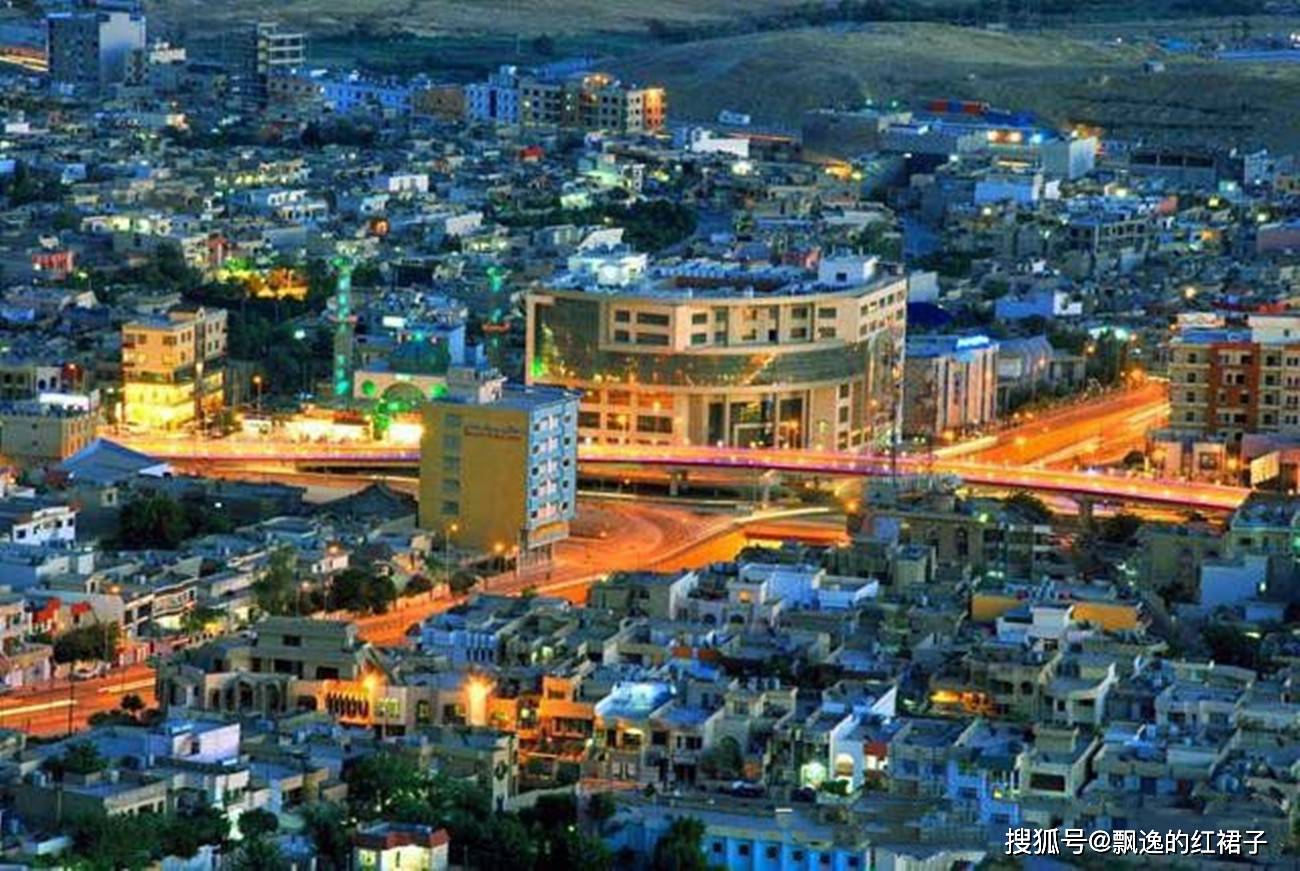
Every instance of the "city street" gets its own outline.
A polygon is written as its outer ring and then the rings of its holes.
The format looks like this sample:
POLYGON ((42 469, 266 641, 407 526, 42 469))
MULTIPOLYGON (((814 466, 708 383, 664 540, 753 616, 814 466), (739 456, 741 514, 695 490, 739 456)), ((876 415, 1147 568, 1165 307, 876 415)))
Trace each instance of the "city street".
MULTIPOLYGON (((1146 430, 1159 424, 1165 414, 1165 386, 1158 382, 1150 382, 1131 391, 1113 393, 1094 400, 1049 411, 994 436, 937 450, 932 454, 900 456, 895 467, 901 472, 938 472, 959 475, 973 484, 1085 496, 1110 501, 1142 502, 1198 510, 1233 510, 1247 497, 1245 488, 1173 480, 1127 477, 1077 467, 1090 463, 1113 462, 1143 443, 1146 430)), ((742 449, 708 446, 583 445, 579 449, 579 461, 588 464, 624 464, 644 468, 777 470, 810 475, 853 476, 885 474, 895 464, 886 456, 801 449, 742 449)), ((375 466, 410 465, 418 460, 418 448, 369 443, 340 445, 288 442, 269 437, 196 440, 192 438, 128 437, 121 440, 127 447, 180 463, 203 463, 210 472, 216 463, 238 468, 305 465, 375 466)))
POLYGON ((0 727, 16 729, 38 736, 55 736, 67 733, 70 725, 73 730, 84 728, 93 714, 117 709, 125 695, 136 694, 150 707, 155 706, 155 681, 153 668, 145 663, 115 669, 101 677, 79 681, 60 680, 34 688, 20 688, 0 697, 0 727))
MULTIPOLYGON (((579 604, 585 600, 587 587, 597 578, 611 571, 636 569, 664 571, 701 566, 733 557, 749 538, 745 528, 753 524, 761 531, 779 519, 782 533, 799 535, 801 523, 806 524, 808 535, 825 536, 825 525, 801 521, 798 513, 775 511, 748 517, 700 513, 685 507, 643 502, 581 502, 577 527, 580 534, 558 545, 555 562, 549 571, 528 573, 518 577, 510 573, 491 577, 479 592, 513 595, 531 587, 541 594, 561 596, 579 604)), ((384 614, 357 619, 363 638, 379 646, 401 644, 411 626, 456 604, 456 599, 427 599, 384 614)))
POLYGON ((1109 393, 1099 398, 1037 413, 987 439, 936 449, 935 455, 947 459, 962 458, 984 462, 1071 468, 1074 463, 1099 463, 1120 461, 1129 451, 1144 448, 1147 431, 1164 425, 1168 418, 1167 386, 1162 382, 1148 381, 1135 389, 1109 393))

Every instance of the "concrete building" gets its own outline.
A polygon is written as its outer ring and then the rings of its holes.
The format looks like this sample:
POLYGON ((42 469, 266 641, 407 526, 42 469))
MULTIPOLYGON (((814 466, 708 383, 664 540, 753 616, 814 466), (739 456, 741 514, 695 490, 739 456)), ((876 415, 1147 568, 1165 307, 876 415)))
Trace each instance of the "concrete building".
POLYGON ((1245 327, 1183 325, 1171 341, 1169 365, 1170 427, 1190 436, 1221 435, 1235 445, 1248 433, 1300 434, 1300 315, 1249 315, 1245 327))
POLYGON ((552 545, 568 536, 569 523, 575 515, 578 396, 561 390, 534 387, 508 388, 503 377, 491 370, 454 369, 449 372, 446 398, 425 405, 420 477, 420 525, 450 536, 458 547, 517 558, 518 563, 548 558, 552 545))
POLYGON ((380 822, 360 828, 353 836, 353 866, 362 871, 394 871, 398 869, 417 869, 421 871, 443 871, 448 868, 450 839, 446 830, 417 824, 380 822))
POLYGON ((517 66, 503 65, 485 81, 466 85, 464 90, 465 116, 467 120, 511 125, 519 123, 519 75, 517 66))
POLYGON ((268 88, 271 77, 280 72, 285 72, 303 67, 306 60, 306 38, 303 33, 285 30, 273 22, 258 22, 245 32, 240 49, 243 55, 238 59, 245 82, 245 98, 257 105, 265 105, 268 100, 268 88))
POLYGON ((356 624, 298 618, 272 617, 259 623, 253 637, 233 636, 193 650, 186 657, 170 660, 159 673, 158 698, 162 707, 270 716, 296 710, 323 710, 345 721, 370 724, 385 716, 388 675, 386 663, 378 653, 358 637, 356 624))
POLYGON ((223 362, 227 346, 227 311, 200 308, 175 308, 165 315, 125 323, 122 328, 123 407, 120 417, 127 425, 149 429, 172 430, 197 422, 200 426, 224 405, 224 379, 223 362))
POLYGON ((938 437, 965 432, 983 427, 996 420, 998 388, 998 344, 984 335, 920 337, 908 340, 904 371, 904 402, 903 429, 905 434, 938 437))
POLYGON ((39 465, 63 460, 89 445, 95 438, 95 415, 88 411, 35 402, 15 402, 0 406, 0 453, 24 465, 39 465))
MULTIPOLYGON (((573 271, 529 297, 526 376, 530 382, 582 390, 579 436, 594 443, 808 447, 848 450, 889 443, 896 428, 907 291, 906 276, 867 257, 824 258, 813 275, 799 267, 745 269, 706 260, 633 272, 613 286, 602 283, 603 270, 573 271)), ((606 255, 621 262, 626 251, 612 248, 606 255)))
POLYGON ((605 73, 587 73, 561 80, 522 78, 519 83, 519 124, 525 127, 564 127, 624 134, 653 133, 662 129, 666 120, 667 98, 663 88, 646 88, 627 85, 605 73))
POLYGON ((145 16, 136 12, 98 9, 54 13, 46 17, 50 79, 55 85, 88 95, 98 94, 110 86, 125 81, 128 71, 128 61, 132 53, 144 49, 146 40, 145 16))
POLYGON ((20 497, 0 500, 0 541, 28 546, 57 545, 70 545, 75 542, 77 509, 61 502, 39 498, 27 498, 20 497))

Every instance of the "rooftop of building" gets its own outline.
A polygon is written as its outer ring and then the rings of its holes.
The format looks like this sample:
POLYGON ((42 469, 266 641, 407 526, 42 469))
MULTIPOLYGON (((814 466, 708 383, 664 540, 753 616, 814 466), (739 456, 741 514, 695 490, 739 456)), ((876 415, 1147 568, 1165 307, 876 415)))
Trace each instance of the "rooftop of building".
MULTIPOLYGON (((854 295, 887 287, 904 278, 900 268, 879 264, 873 258, 862 264, 865 269, 861 276, 840 281, 825 281, 799 266, 770 266, 750 267, 740 264, 714 260, 698 259, 673 264, 665 263, 652 266, 642 275, 623 284, 599 284, 594 275, 584 272, 564 272, 548 281, 547 290, 574 290, 608 296, 668 301, 747 299, 770 299, 839 294, 854 295)), ((628 252, 619 250, 609 252, 619 257, 628 256, 628 252)))

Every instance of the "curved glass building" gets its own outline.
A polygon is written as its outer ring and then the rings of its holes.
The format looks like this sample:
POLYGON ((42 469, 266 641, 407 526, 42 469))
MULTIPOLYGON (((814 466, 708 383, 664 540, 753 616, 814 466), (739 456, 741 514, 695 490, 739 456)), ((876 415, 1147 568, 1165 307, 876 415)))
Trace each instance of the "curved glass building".
MULTIPOLYGON (((745 268, 709 261, 646 269, 607 284, 609 271, 593 267, 590 255, 549 286, 528 294, 527 379, 532 382, 582 391, 579 437, 596 443, 702 445, 853 450, 890 444, 898 425, 906 301, 906 276, 863 256, 824 258, 815 274, 796 267, 745 268)), ((608 257, 626 257, 622 251, 609 251, 608 257)))

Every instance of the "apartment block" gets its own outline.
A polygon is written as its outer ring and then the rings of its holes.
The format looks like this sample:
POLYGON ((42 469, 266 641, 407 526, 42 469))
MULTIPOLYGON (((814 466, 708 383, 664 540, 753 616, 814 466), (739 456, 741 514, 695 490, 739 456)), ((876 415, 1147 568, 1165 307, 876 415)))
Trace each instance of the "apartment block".
POLYGON ((180 307, 160 316, 128 322, 122 328, 123 407, 119 418, 128 425, 153 430, 173 430, 196 423, 200 426, 224 406, 224 376, 223 363, 227 346, 227 312, 223 309, 186 308, 180 307))
POLYGON ((567 127, 623 134, 652 133, 662 129, 666 120, 667 98, 663 88, 649 88, 627 85, 604 73, 590 73, 561 80, 521 79, 519 83, 519 123, 525 127, 567 127))
POLYGON ((993 422, 997 415, 998 369, 998 344, 983 335, 971 336, 928 336, 908 340, 904 371, 904 431, 905 435, 949 436, 978 429, 993 422))
POLYGON ((458 547, 526 560, 546 557, 554 543, 567 537, 569 524, 575 514, 578 396, 560 389, 507 387, 504 378, 492 370, 460 368, 448 372, 446 397, 425 405, 420 476, 420 523, 424 528, 450 535, 458 547))

